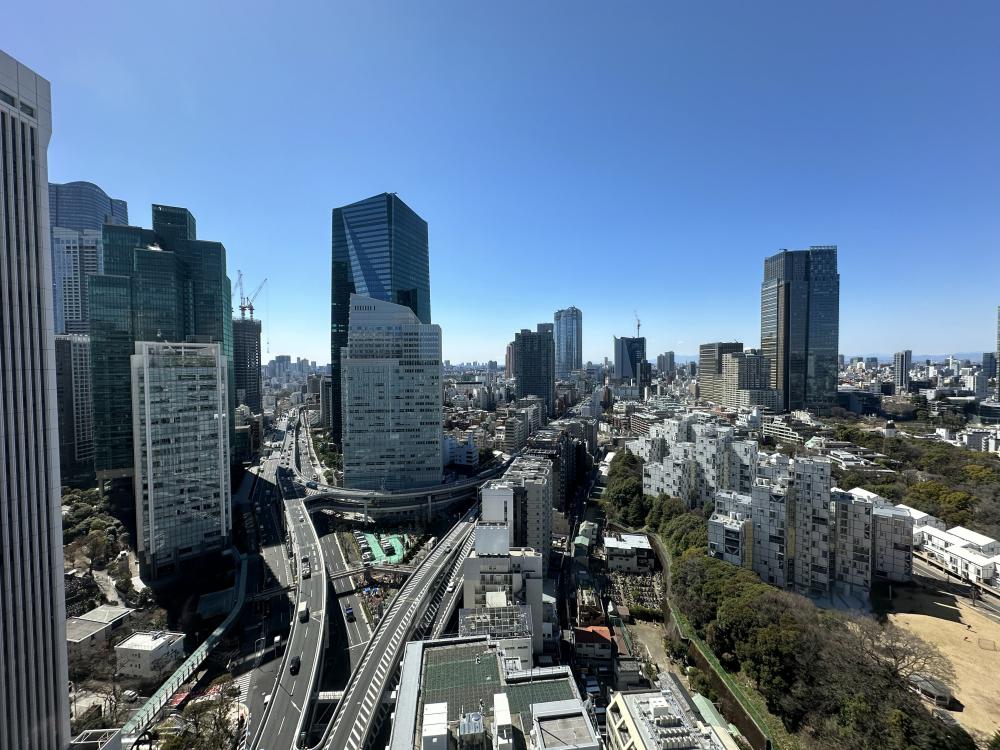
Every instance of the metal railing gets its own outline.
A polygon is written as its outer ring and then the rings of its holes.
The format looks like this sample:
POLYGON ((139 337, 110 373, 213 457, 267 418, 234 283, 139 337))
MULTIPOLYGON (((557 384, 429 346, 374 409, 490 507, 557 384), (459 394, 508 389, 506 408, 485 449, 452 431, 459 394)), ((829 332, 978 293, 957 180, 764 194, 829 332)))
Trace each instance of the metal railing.
MULTIPOLYGON (((136 738, 152 721, 173 695, 191 676, 201 665, 222 639, 227 631, 239 617, 246 598, 247 566, 247 558, 232 547, 233 554, 239 558, 239 566, 236 584, 237 594, 235 603, 227 616, 143 705, 136 712, 122 728, 119 732, 123 738, 136 738)), ((132 747, 134 741, 125 743, 125 747, 132 747)))

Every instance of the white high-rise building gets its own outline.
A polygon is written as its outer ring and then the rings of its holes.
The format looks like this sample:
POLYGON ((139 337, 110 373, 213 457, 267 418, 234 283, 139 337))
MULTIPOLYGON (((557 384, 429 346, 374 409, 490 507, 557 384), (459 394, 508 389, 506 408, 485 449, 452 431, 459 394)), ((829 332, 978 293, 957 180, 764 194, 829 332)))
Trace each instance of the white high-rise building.
POLYGON ((51 132, 50 83, 0 50, 0 198, 0 438, 4 458, 0 478, 0 672, 0 750, 46 750, 66 747, 69 740, 68 680, 64 599, 51 256, 50 252, 47 153, 51 132))
POLYGON ((733 428, 711 424, 698 424, 696 415, 686 415, 651 426, 649 436, 630 443, 628 448, 647 461, 643 468, 643 490, 645 494, 656 496, 662 493, 682 499, 691 507, 713 502, 717 492, 727 490, 748 493, 754 482, 757 460, 757 445, 754 441, 736 440, 733 428))
POLYGON ((845 593, 866 594, 875 580, 908 581, 912 575, 913 519, 906 508, 895 508, 878 495, 856 488, 848 492, 830 487, 830 465, 825 458, 788 458, 779 454, 763 456, 758 466, 758 478, 750 493, 719 492, 708 526, 709 555, 754 570, 763 581, 779 587, 792 587, 804 594, 825 596, 836 590, 845 593))
POLYGON ((439 325, 422 323, 409 307, 354 294, 350 298, 348 341, 341 360, 344 485, 353 489, 396 490, 439 484, 442 479, 443 412, 441 378, 441 330, 439 325))
POLYGON ((543 572, 547 572, 551 546, 554 481, 552 460, 534 456, 521 456, 516 459, 501 478, 490 480, 481 488, 482 512, 482 521, 508 524, 510 531, 510 543, 512 547, 524 547, 534 549, 542 556, 543 572))
POLYGON ((542 653, 544 640, 543 569, 542 556, 531 548, 517 548, 510 545, 511 531, 508 523, 481 520, 477 524, 474 550, 463 564, 463 607, 467 609, 482 607, 504 607, 514 604, 524 604, 531 609, 532 645, 534 653, 542 653))
POLYGON ((199 556, 228 548, 231 539, 232 521, 229 462, 227 363, 218 343, 137 342, 131 359, 136 512, 138 532, 137 549, 143 574, 155 578, 178 571, 179 565, 199 556))

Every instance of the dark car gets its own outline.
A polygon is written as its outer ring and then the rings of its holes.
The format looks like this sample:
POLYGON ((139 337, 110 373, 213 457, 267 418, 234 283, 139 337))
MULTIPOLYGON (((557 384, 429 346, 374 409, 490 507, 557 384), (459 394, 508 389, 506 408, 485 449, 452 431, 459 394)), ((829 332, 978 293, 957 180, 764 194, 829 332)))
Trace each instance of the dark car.
POLYGON ((301 660, 300 656, 294 656, 290 661, 289 666, 289 670, 290 674, 295 675, 300 671, 301 664, 301 660))

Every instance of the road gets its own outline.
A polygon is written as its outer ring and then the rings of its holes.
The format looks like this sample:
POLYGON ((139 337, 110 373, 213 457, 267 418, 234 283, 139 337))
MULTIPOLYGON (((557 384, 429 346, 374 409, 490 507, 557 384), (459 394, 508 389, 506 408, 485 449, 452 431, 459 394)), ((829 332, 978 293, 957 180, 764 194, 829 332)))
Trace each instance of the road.
POLYGON ((352 673, 349 684, 321 744, 326 750, 361 750, 369 736, 382 701, 382 695, 394 677, 405 646, 428 601, 435 595, 443 580, 442 572, 454 562, 474 529, 475 519, 470 512, 448 532, 410 577, 393 600, 383 619, 379 622, 359 663, 352 673))
POLYGON ((277 468, 280 493, 282 498, 289 540, 292 546, 295 581, 298 585, 296 608, 287 642, 277 668, 276 680, 256 727, 251 726, 251 746, 266 750, 294 747, 306 717, 314 685, 322 660, 326 637, 325 629, 327 584, 321 547, 305 507, 304 494, 293 478, 293 469, 297 414, 293 413, 281 426, 284 432, 281 455, 277 468), (310 611, 305 622, 301 622, 297 614, 298 605, 304 602, 310 611), (316 572, 307 578, 303 574, 303 558, 307 558, 316 572), (294 675, 290 671, 291 659, 296 656, 301 658, 300 672, 294 675))
MULTIPOLYGON (((334 595, 330 600, 330 608, 337 606, 340 610, 342 617, 346 607, 352 607, 356 618, 352 621, 347 621, 345 616, 345 627, 348 638, 348 652, 352 672, 356 668, 371 636, 372 628, 365 616, 361 603, 361 598, 355 590, 351 577, 340 577, 332 580, 334 595)), ((349 567, 343 550, 335 534, 332 532, 321 537, 320 542, 323 548, 328 573, 333 574, 349 567)))
MULTIPOLYGON (((914 556, 913 561, 913 572, 927 579, 932 579, 940 591, 962 598, 966 604, 973 605, 972 601, 969 597, 970 588, 968 584, 961 583, 943 571, 914 556)), ((976 597, 974 605, 981 613, 989 617, 995 621, 1000 622, 1000 602, 993 597, 980 595, 976 597)))

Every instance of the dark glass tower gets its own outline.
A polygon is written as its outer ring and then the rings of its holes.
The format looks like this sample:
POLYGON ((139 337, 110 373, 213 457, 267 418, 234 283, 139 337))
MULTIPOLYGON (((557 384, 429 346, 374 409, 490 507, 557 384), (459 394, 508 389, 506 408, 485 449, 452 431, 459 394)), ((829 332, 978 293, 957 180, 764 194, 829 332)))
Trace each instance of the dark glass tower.
POLYGON ((246 404, 254 414, 260 414, 262 409, 261 366, 261 321, 251 318, 233 319, 234 345, 234 361, 236 397, 237 404, 246 404))
POLYGON ((836 246, 812 246, 808 250, 794 251, 784 250, 765 260, 764 279, 761 289, 761 348, 771 367, 771 386, 779 391, 779 404, 784 410, 806 409, 822 412, 836 405, 839 337, 839 278, 836 246))
POLYGON ((77 181, 63 184, 49 183, 50 225, 81 231, 88 230, 101 231, 104 224, 128 225, 127 201, 110 198, 100 187, 90 182, 77 181))
POLYGON ((569 378, 572 372, 582 369, 582 313, 577 307, 571 307, 556 311, 554 315, 554 328, 556 352, 556 376, 561 379, 569 378))
POLYGON ((196 239, 195 218, 184 208, 153 205, 153 230, 136 227, 105 225, 103 231, 104 274, 89 277, 95 468, 100 479, 130 476, 133 464, 130 358, 136 341, 183 342, 190 339, 220 343, 227 361, 230 407, 230 425, 232 431, 234 402, 233 339, 230 280, 226 274, 226 250, 221 243, 196 239))
POLYGON ((513 345, 513 362, 517 398, 533 395, 541 398, 546 402, 547 416, 553 416, 555 412, 555 346, 552 328, 552 324, 538 324, 536 332, 524 329, 515 334, 513 345))
POLYGON ((646 361, 646 342, 645 337, 614 337, 614 378, 622 383, 633 379, 638 383, 641 378, 641 364, 646 361))
POLYGON ((333 210, 332 217, 331 379, 332 387, 331 436, 339 445, 342 434, 341 350, 347 346, 350 297, 352 293, 410 307, 422 323, 430 324, 428 224, 393 193, 385 193, 333 210))

